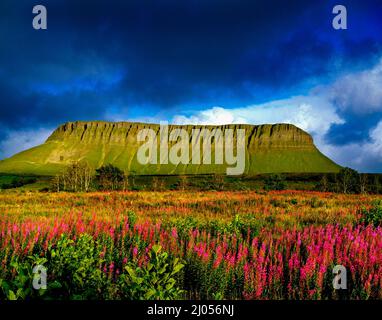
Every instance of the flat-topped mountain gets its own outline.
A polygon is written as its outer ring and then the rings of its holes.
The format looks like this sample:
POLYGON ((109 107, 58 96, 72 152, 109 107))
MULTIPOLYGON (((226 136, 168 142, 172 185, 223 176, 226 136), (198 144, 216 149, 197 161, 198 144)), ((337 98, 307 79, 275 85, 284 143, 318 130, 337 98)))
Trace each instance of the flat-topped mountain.
MULTIPOLYGON (((26 150, 0 162, 0 173, 19 173, 51 175, 61 171, 65 166, 74 161, 86 161, 95 168, 111 163, 127 172, 138 174, 192 174, 225 173, 227 166, 214 164, 214 155, 212 155, 212 164, 183 164, 175 165, 171 163, 165 164, 141 164, 137 159, 137 153, 143 142, 137 142, 137 135, 143 129, 152 129, 159 137, 160 125, 140 123, 95 121, 87 122, 78 121, 76 122, 69 122, 58 127, 44 143, 31 149, 26 150)), ((245 165, 244 174, 251 175, 262 173, 282 173, 317 172, 337 172, 340 167, 324 155, 315 147, 312 137, 306 132, 291 124, 257 125, 238 125, 207 126, 199 125, 169 125, 167 130, 184 129, 191 136, 194 129, 208 129, 212 132, 219 129, 224 133, 225 129, 231 129, 235 132, 240 129, 245 129, 245 165)), ((214 142, 212 138, 212 145, 214 149, 214 142)), ((171 142, 170 147, 175 143, 171 142)))

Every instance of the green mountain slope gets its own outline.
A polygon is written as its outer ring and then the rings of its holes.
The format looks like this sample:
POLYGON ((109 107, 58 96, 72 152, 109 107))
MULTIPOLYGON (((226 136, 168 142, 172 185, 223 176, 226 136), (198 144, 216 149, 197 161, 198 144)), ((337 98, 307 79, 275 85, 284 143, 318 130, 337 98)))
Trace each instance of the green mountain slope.
MULTIPOLYGON (((138 174, 187 174, 226 173, 226 165, 206 164, 196 165, 190 164, 186 165, 158 164, 143 165, 138 163, 136 154, 141 143, 137 141, 138 131, 142 129, 152 129, 159 134, 160 126, 155 124, 120 122, 115 123, 111 122, 96 121, 92 122, 72 122, 62 125, 56 129, 44 144, 28 149, 0 162, 0 173, 6 173, 51 175, 61 171, 69 162, 85 160, 95 167, 110 163, 126 171, 138 174)), ((169 131, 176 128, 184 128, 190 135, 192 129, 205 128, 212 130, 217 128, 224 129, 245 129, 246 137, 246 157, 245 174, 250 175, 261 173, 330 172, 336 172, 341 168, 320 152, 314 145, 311 136, 302 130, 290 124, 276 124, 274 125, 258 125, 193 126, 189 125, 185 126, 169 125, 169 131)), ((214 161, 214 147, 212 153, 212 164, 214 161)))

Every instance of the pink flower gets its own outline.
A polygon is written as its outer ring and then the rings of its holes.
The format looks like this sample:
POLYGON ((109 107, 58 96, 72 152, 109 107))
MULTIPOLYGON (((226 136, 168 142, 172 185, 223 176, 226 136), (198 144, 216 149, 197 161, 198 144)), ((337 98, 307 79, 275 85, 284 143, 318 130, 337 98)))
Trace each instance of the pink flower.
POLYGON ((135 247, 133 249, 133 258, 136 258, 138 254, 138 249, 139 248, 135 247))

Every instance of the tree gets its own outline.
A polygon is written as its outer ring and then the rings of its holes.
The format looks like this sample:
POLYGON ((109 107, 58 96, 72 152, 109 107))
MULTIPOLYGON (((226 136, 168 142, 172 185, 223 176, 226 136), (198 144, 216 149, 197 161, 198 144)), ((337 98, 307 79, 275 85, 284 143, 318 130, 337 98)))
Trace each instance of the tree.
POLYGON ((376 175, 374 177, 373 187, 373 191, 375 194, 379 194, 380 192, 380 182, 379 177, 380 176, 376 175))
POLYGON ((367 174, 361 173, 363 174, 359 174, 359 187, 360 193, 364 194, 366 193, 366 189, 368 184, 368 178, 367 174))
POLYGON ((75 192, 80 191, 89 191, 94 175, 94 171, 92 167, 86 162, 73 162, 65 168, 65 169, 62 173, 58 174, 52 179, 51 183, 51 187, 58 192, 62 190, 65 191, 71 191, 75 192))
POLYGON ((267 190, 285 190, 287 186, 287 184, 283 176, 279 174, 272 174, 268 176, 267 177, 264 182, 264 189, 267 190))
POLYGON ((163 178, 157 177, 153 177, 152 182, 152 187, 154 191, 160 191, 164 190, 165 186, 164 185, 163 178))
POLYGON ((127 191, 129 187, 129 176, 128 172, 124 172, 122 186, 123 184, 123 191, 127 191))
POLYGON ((319 183, 318 184, 318 188, 320 191, 327 192, 329 189, 329 183, 328 178, 326 174, 324 174, 321 179, 319 183))
POLYGON ((188 184, 188 180, 187 176, 183 175, 181 177, 180 175, 179 185, 179 189, 183 191, 187 188, 188 184))
POLYGON ((62 175, 58 174, 54 176, 51 182, 51 185, 52 189, 56 191, 56 192, 60 192, 61 182, 61 176, 62 175))
POLYGON ((112 164, 108 164, 101 167, 96 170, 96 180, 99 186, 102 190, 115 190, 120 189, 123 184, 124 178, 124 172, 117 167, 113 166, 112 164))
POLYGON ((131 187, 133 190, 136 189, 135 180, 136 175, 136 171, 130 171, 129 176, 130 179, 129 180, 131 187))
POLYGON ((221 174, 215 174, 214 173, 213 178, 214 189, 217 190, 221 191, 224 190, 225 180, 223 175, 221 174))
POLYGON ((341 189, 342 192, 346 194, 347 193, 357 192, 357 186, 358 172, 353 169, 346 167, 341 169, 338 175, 341 189))

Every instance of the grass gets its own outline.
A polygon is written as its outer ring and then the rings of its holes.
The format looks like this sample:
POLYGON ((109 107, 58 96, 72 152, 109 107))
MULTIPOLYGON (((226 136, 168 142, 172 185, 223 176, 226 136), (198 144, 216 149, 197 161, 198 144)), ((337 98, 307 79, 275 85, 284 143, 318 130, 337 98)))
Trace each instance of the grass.
POLYGON ((53 193, 7 191, 0 193, 0 212, 9 216, 31 218, 37 221, 42 217, 51 216, 65 216, 70 212, 90 219, 95 212, 99 218, 108 219, 119 214, 126 215, 130 212, 134 212, 140 222, 161 220, 165 222, 183 221, 183 219, 191 219, 200 226, 205 226, 214 221, 218 223, 230 223, 238 214, 241 219, 255 222, 260 226, 265 225, 302 227, 313 223, 317 225, 354 223, 358 220, 360 208, 371 208, 373 203, 382 197, 377 195, 348 195, 300 191, 259 192, 249 191, 225 191, 221 192, 211 191, 202 192, 186 191, 175 191, 153 192, 149 191, 133 192, 104 192, 82 193, 53 193))

